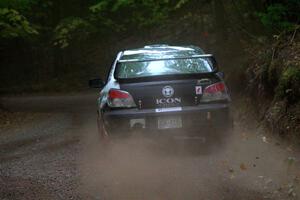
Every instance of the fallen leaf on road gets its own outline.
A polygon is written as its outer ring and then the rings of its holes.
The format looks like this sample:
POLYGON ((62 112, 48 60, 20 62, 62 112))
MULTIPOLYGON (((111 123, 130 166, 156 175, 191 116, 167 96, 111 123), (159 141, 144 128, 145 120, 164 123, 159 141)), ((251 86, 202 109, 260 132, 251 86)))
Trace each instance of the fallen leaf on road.
POLYGON ((247 170, 247 168, 245 164, 243 163, 240 164, 240 169, 244 171, 245 170, 247 170))

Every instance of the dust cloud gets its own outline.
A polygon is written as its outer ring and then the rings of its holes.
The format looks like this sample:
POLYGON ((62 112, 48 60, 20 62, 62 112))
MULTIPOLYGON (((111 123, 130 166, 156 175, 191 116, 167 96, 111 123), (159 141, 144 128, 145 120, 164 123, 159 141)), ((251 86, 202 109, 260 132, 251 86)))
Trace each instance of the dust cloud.
POLYGON ((227 166, 222 166, 220 155, 224 150, 225 146, 216 146, 208 149, 203 142, 192 142, 184 140, 179 141, 160 138, 152 138, 144 137, 138 134, 128 138, 122 138, 114 140, 108 145, 101 144, 96 128, 90 129, 95 126, 90 123, 86 130, 80 164, 82 188, 81 189, 85 199, 105 199, 112 200, 116 199, 141 200, 157 200, 161 199, 165 200, 188 199, 239 199, 249 195, 255 199, 260 196, 259 192, 253 191, 251 187, 247 188, 243 188, 236 183, 231 181, 227 166))
POLYGON ((177 194, 190 184, 193 179, 186 170, 186 160, 191 160, 194 158, 188 155, 185 144, 176 144, 163 140, 159 141, 148 138, 133 136, 129 138, 116 139, 108 144, 95 143, 87 145, 90 147, 84 162, 86 164, 83 169, 84 173, 83 182, 88 189, 90 194, 95 198, 103 199, 159 199, 160 196, 163 199, 176 199, 177 194))

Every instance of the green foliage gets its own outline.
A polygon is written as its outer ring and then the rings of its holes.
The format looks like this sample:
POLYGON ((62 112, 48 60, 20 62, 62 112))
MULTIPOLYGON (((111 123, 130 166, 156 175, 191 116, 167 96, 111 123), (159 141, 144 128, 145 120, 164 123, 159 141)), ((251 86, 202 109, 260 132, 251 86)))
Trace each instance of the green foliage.
POLYGON ((261 21, 266 27, 271 28, 275 28, 279 30, 286 29, 291 27, 291 23, 287 21, 287 16, 286 18, 287 12, 287 7, 283 5, 279 4, 275 4, 270 6, 269 6, 266 13, 260 13, 259 15, 261 19, 261 21))
POLYGON ((39 1, 37 0, 1 0, 0 3, 0 8, 8 8, 15 9, 20 11, 29 10, 33 4, 37 3, 39 1))
POLYGON ((138 0, 104 0, 106 1, 101 1, 97 4, 90 7, 91 12, 93 13, 93 17, 97 18, 101 21, 108 20, 105 24, 109 24, 107 22, 112 25, 119 25, 119 30, 123 30, 132 28, 136 28, 140 29, 162 23, 167 17, 170 10, 169 6, 169 0, 146 0, 142 1, 138 0))
POLYGON ((283 73, 279 81, 278 87, 276 89, 276 97, 280 99, 288 98, 286 99, 291 103, 293 103, 299 101, 300 97, 300 69, 296 67, 288 67, 283 73))
POLYGON ((106 0, 105 1, 101 1, 93 6, 89 7, 90 12, 91 12, 88 18, 90 22, 97 30, 98 35, 111 35, 116 32, 118 32, 124 29, 123 25, 118 25, 114 19, 113 21, 113 15, 111 10, 113 5, 112 2, 114 1, 106 0))
POLYGON ((65 48, 69 46, 72 41, 78 41, 85 40, 93 30, 93 28, 91 24, 87 21, 81 18, 75 17, 77 18, 69 18, 65 19, 55 28, 54 33, 54 45, 58 46, 61 48, 65 48))
POLYGON ((188 3, 190 0, 179 0, 175 6, 174 8, 177 9, 179 9, 188 3))
POLYGON ((3 38, 15 38, 20 37, 24 38, 29 36, 32 35, 37 35, 38 31, 34 28, 33 27, 28 20, 17 11, 12 9, 5 8, 1 8, 0 11, 0 37, 3 38))
POLYGON ((102 1, 94 5, 89 8, 92 13, 101 13, 107 10, 108 10, 108 1, 102 1))
POLYGON ((272 30, 280 31, 293 29, 294 24, 295 24, 299 23, 300 17, 299 9, 300 5, 300 1, 298 0, 291 0, 284 3, 280 3, 272 4, 268 6, 266 11, 265 12, 257 13, 260 18, 263 25, 272 30))

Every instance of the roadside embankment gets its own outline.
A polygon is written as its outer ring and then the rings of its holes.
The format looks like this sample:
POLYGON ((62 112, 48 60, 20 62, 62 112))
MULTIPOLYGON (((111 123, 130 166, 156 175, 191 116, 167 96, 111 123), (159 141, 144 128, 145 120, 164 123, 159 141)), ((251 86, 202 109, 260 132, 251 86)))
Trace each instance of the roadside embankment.
POLYGON ((246 90, 242 93, 246 93, 247 105, 252 105, 251 108, 245 108, 254 110, 260 123, 261 123, 274 133, 296 142, 300 144, 300 72, 300 36, 297 29, 288 34, 275 35, 273 41, 270 43, 253 46, 247 50, 250 56, 245 75, 244 86, 245 84, 246 90))

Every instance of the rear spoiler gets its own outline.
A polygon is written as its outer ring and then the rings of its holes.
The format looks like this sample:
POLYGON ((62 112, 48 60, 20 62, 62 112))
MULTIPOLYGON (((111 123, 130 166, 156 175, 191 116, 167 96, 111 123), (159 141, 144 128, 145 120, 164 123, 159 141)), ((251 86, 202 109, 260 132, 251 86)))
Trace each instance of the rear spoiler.
POLYGON ((216 65, 216 62, 213 55, 211 54, 204 54, 202 55, 195 55, 183 57, 175 57, 163 58, 143 59, 145 60, 135 59, 120 60, 116 61, 119 63, 123 63, 140 62, 145 62, 158 61, 171 60, 188 59, 205 58, 211 58, 214 65, 215 63, 216 65))

